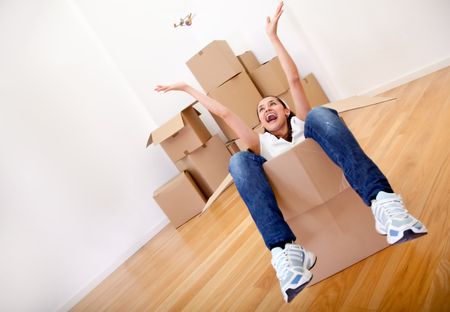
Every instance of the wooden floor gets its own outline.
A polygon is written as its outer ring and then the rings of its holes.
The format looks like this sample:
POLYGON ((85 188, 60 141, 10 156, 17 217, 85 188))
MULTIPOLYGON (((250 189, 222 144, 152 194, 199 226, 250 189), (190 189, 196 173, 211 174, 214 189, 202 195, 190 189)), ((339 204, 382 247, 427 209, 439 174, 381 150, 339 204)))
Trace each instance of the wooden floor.
POLYGON ((387 96, 397 96, 398 100, 343 113, 342 116, 367 153, 380 167, 388 177, 396 192, 401 193, 409 210, 426 224, 430 233, 414 241, 390 247, 326 280, 306 289, 290 305, 283 302, 278 283, 270 263, 271 258, 234 187, 230 187, 206 213, 195 218, 177 230, 169 225, 141 249, 77 305, 73 311, 305 311, 450 311, 450 67, 384 93, 387 96))

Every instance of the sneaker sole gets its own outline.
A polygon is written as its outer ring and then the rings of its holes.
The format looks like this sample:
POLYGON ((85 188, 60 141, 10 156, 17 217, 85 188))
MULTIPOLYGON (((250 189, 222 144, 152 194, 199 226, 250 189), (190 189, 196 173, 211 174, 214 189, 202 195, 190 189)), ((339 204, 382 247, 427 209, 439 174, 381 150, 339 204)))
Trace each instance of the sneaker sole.
POLYGON ((298 287, 294 289, 290 289, 286 290, 287 298, 287 303, 290 303, 305 287, 309 284, 313 277, 313 275, 311 274, 309 279, 298 287))
MULTIPOLYGON (((402 233, 401 237, 399 234, 398 238, 390 241, 389 238, 392 238, 392 236, 388 236, 388 243, 392 245, 401 243, 409 241, 420 237, 427 234, 427 232, 426 228, 422 225, 422 228, 420 229, 415 228, 414 226, 418 221, 417 222, 409 226, 402 230, 397 231, 402 233)), ((387 236, 387 232, 377 221, 376 226, 376 231, 380 234, 386 236, 387 236)))
POLYGON ((402 243, 418 238, 427 234, 427 232, 425 232, 417 233, 410 229, 407 230, 403 232, 403 237, 402 237, 396 241, 393 242, 392 245, 396 245, 402 243))

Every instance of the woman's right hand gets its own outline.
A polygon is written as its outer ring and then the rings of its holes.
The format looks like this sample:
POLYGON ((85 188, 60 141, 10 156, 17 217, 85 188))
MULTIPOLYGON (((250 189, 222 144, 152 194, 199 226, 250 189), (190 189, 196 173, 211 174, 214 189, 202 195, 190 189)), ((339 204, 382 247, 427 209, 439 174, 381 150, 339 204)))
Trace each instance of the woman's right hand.
POLYGON ((169 85, 158 85, 153 89, 156 91, 165 93, 169 91, 185 91, 188 86, 187 84, 183 82, 178 82, 180 83, 177 83, 169 85))
POLYGON ((283 12, 283 1, 280 1, 279 5, 278 5, 275 13, 272 18, 268 17, 266 19, 266 33, 269 38, 272 38, 277 36, 277 31, 278 21, 283 12))

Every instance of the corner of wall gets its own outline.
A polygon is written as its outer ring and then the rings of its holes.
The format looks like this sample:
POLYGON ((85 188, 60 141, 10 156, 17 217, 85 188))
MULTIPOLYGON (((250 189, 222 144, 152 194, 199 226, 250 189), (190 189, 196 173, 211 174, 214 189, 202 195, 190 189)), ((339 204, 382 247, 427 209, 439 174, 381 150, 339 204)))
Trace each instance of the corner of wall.
POLYGON ((137 252, 165 227, 169 224, 169 220, 164 217, 157 222, 153 227, 140 238, 136 240, 134 244, 125 252, 119 257, 114 260, 109 267, 99 274, 78 291, 78 293, 74 296, 66 303, 62 306, 57 309, 57 311, 68 311, 71 309, 102 282, 104 279, 110 275, 118 268, 129 258, 137 252))
POLYGON ((359 95, 370 96, 374 96, 409 82, 415 80, 439 70, 450 66, 450 56, 449 56, 442 59, 422 67, 416 69, 389 81, 364 91, 360 92, 359 95))

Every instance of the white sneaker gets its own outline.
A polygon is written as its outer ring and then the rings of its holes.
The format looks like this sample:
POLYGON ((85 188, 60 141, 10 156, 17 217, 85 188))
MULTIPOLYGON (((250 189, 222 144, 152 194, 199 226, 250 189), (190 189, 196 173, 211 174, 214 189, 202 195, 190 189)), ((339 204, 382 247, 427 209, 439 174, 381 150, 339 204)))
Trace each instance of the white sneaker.
POLYGON ((311 280, 313 276, 309 270, 313 267, 316 261, 316 256, 311 252, 307 251, 300 246, 293 244, 286 244, 285 249, 278 247, 271 250, 272 256, 272 264, 275 269, 278 278, 280 282, 281 291, 286 302, 291 302, 297 294, 301 292, 304 288, 311 280))
POLYGON ((372 201, 371 209, 376 221, 375 224, 377 232, 383 235, 387 235, 387 240, 389 244, 393 244, 402 242, 416 238, 427 233, 426 227, 418 220, 408 213, 404 206, 402 199, 399 195, 393 193, 379 192, 375 200, 372 201))

